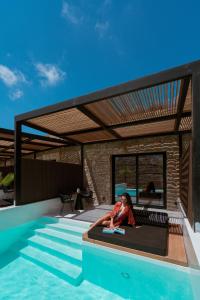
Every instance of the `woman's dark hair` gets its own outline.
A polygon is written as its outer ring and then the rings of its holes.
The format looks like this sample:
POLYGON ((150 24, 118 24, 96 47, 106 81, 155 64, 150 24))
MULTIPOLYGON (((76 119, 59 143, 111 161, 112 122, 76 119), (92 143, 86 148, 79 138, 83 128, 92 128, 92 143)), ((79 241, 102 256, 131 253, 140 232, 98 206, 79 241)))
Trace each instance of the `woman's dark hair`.
POLYGON ((127 193, 122 193, 124 194, 120 195, 125 197, 127 201, 127 205, 131 207, 132 207, 132 201, 130 196, 129 193, 125 192, 127 193))

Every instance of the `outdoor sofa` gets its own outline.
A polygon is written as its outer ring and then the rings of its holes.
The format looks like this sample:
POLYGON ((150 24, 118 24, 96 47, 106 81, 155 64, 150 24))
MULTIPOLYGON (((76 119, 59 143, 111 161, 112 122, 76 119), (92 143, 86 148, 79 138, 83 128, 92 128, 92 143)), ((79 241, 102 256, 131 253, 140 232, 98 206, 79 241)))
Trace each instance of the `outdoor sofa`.
POLYGON ((97 226, 92 229, 88 231, 88 238, 105 242, 125 247, 142 251, 162 256, 166 256, 168 252, 168 214, 164 213, 144 210, 138 209, 134 209, 134 215, 136 222, 136 226, 134 227, 124 224, 120 227, 125 229, 125 235, 117 234, 108 234, 102 232, 103 226, 97 226))

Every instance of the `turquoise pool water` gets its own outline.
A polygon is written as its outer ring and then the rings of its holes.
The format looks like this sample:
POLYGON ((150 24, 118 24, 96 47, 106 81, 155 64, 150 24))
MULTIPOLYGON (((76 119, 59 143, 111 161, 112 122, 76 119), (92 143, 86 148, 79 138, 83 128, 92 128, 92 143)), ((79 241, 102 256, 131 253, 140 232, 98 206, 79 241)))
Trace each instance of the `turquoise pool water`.
POLYGON ((88 229, 89 224, 77 221, 56 220, 55 218, 43 218, 34 222, 20 226, 0 233, 9 240, 13 240, 13 234, 17 236, 17 241, 5 252, 0 255, 0 300, 7 300, 16 299, 25 300, 83 299, 87 300, 92 299, 112 299, 151 300, 166 299, 173 300, 177 299, 188 300, 198 299, 193 292, 199 279, 199 273, 192 275, 189 268, 184 268, 143 258, 137 256, 124 254, 123 252, 110 250, 100 247, 94 246, 82 241, 82 233, 88 229))
POLYGON ((117 197, 121 195, 126 192, 128 192, 131 197, 136 197, 136 189, 131 188, 127 188, 126 185, 122 184, 116 184, 115 187, 115 196, 117 197))

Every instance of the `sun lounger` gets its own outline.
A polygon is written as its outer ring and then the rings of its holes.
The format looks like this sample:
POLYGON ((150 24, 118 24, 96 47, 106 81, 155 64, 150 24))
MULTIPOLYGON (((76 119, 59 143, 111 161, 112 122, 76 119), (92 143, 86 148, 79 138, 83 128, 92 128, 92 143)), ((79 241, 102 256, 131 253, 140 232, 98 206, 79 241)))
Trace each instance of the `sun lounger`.
POLYGON ((127 225, 119 226, 125 230, 125 235, 119 235, 107 234, 103 232, 103 226, 97 226, 92 229, 88 231, 88 237, 95 240, 99 240, 105 242, 129 248, 138 250, 163 256, 166 256, 168 252, 168 215, 165 213, 161 213, 141 210, 137 209, 134 214, 136 221, 136 227, 131 227, 127 225))

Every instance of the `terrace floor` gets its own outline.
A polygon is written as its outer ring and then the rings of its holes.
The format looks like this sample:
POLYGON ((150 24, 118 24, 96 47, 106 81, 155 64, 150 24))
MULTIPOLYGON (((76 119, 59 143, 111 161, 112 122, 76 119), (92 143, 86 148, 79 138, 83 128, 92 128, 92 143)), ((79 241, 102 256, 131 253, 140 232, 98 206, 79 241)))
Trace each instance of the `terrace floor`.
MULTIPOLYGON (((188 265, 186 253, 184 243, 182 228, 181 223, 181 214, 177 212, 167 211, 169 215, 170 226, 169 228, 168 251, 168 256, 162 256, 156 255, 149 253, 128 248, 107 243, 100 241, 95 240, 88 238, 87 233, 84 235, 83 239, 88 242, 101 245, 107 247, 116 249, 130 253, 140 255, 147 257, 180 265, 186 266, 188 265)), ((84 211, 67 212, 63 212, 62 216, 60 215, 56 217, 69 218, 93 223, 100 217, 112 209, 113 205, 99 205, 92 209, 84 211)))

